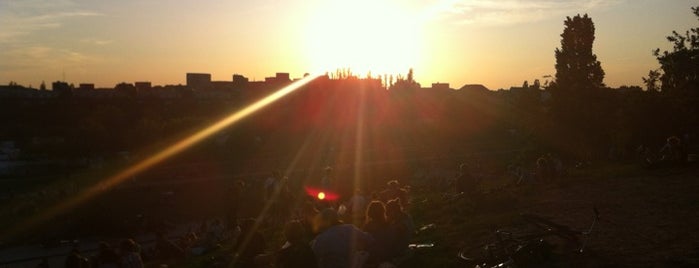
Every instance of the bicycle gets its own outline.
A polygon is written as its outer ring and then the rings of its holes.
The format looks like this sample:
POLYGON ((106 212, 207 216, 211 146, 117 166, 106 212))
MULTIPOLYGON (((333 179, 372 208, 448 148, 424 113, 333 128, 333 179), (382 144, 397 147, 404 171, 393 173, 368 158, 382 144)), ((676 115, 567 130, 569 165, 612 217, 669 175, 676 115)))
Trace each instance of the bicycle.
POLYGON ((512 231, 496 230, 494 240, 474 247, 465 247, 460 250, 458 256, 464 267, 496 267, 500 268, 511 267, 539 267, 544 263, 549 260, 555 247, 550 241, 553 236, 563 241, 569 246, 576 248, 576 252, 583 253, 589 240, 590 235, 597 224, 599 217, 598 209, 593 208, 594 216, 593 222, 587 230, 582 231, 574 230, 565 225, 561 225, 540 216, 532 214, 523 214, 519 216, 540 231, 522 234, 517 234, 512 231))

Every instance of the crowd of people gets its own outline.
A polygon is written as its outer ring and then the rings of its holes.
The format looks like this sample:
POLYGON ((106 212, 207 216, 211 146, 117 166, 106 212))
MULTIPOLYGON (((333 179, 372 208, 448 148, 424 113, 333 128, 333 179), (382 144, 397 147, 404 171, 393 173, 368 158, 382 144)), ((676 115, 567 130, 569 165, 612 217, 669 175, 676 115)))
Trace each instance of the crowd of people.
MULTIPOLYGON (((165 263, 172 260, 179 261, 191 256, 201 255, 225 248, 229 254, 217 259, 217 264, 224 266, 232 264, 236 267, 375 267, 386 268, 398 266, 410 256, 409 246, 416 231, 415 225, 407 210, 410 205, 410 186, 401 184, 398 180, 391 180, 381 187, 360 187, 344 185, 336 177, 332 168, 326 168, 322 178, 316 182, 320 192, 303 192, 280 172, 273 172, 269 178, 255 181, 234 181, 226 193, 225 212, 218 218, 202 222, 197 228, 168 237, 168 230, 156 231, 154 243, 146 247, 140 245, 132 239, 125 239, 117 248, 102 242, 96 255, 89 258, 83 256, 77 248, 73 249, 65 262, 65 267, 143 267, 144 260, 165 263), (259 217, 251 218, 241 217, 241 209, 249 205, 251 196, 264 205, 255 210, 259 217), (284 240, 283 244, 278 244, 269 234, 281 231, 284 240)), ((441 175, 441 188, 467 195, 473 194, 480 189, 486 172, 478 160, 464 162, 448 176, 441 175)), ((533 167, 530 172, 515 163, 506 170, 517 177, 519 183, 527 181, 537 181, 546 183, 564 176, 566 169, 561 159, 554 154, 545 154, 533 161, 533 167)), ((683 163, 687 161, 687 153, 680 139, 671 137, 660 151, 659 161, 663 163, 683 163)), ((38 267, 48 267, 48 262, 42 261, 38 267)), ((429 172, 422 175, 429 177, 429 172)))
MULTIPOLYGON (((161 264, 177 263, 191 256, 203 255, 221 249, 227 253, 220 256, 210 266, 259 267, 396 267, 409 256, 409 246, 416 229, 406 207, 410 205, 409 188, 395 180, 388 181, 384 187, 370 191, 366 188, 355 188, 353 193, 326 199, 294 192, 289 185, 289 179, 275 171, 270 178, 262 182, 262 197, 266 205, 257 218, 240 218, 240 208, 246 205, 247 184, 236 180, 229 189, 226 210, 219 218, 204 221, 184 232, 174 232, 172 227, 163 227, 152 234, 156 238, 140 244, 134 239, 125 239, 116 247, 101 241, 95 254, 89 255, 82 253, 76 245, 65 260, 64 267, 71 268, 97 267, 101 268, 122 267, 143 267, 145 262, 153 262, 161 264), (276 245, 267 232, 282 231, 284 244, 276 245)), ((339 183, 333 177, 331 169, 327 169, 320 188, 331 196, 333 192, 342 191, 339 183)), ((44 260, 36 267, 49 267, 48 261, 44 260)))

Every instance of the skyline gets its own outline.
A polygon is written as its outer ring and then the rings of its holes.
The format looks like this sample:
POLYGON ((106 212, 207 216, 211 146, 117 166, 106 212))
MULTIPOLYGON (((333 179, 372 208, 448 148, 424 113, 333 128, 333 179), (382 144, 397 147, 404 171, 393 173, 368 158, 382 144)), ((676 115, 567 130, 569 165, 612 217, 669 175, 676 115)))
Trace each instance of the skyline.
POLYGON ((480 0, 462 1, 384 1, 377 4, 366 1, 347 3, 336 1, 246 1, 238 3, 151 2, 125 1, 119 4, 72 0, 50 1, 0 1, 0 59, 0 81, 12 81, 36 87, 43 81, 65 80, 77 83, 93 83, 98 87, 112 86, 123 81, 150 81, 154 84, 184 84, 183 72, 211 72, 213 80, 229 80, 233 73, 245 74, 252 80, 261 80, 268 74, 281 70, 295 74, 331 72, 338 68, 350 67, 356 74, 363 75, 370 69, 374 75, 405 73, 413 67, 416 80, 424 85, 443 81, 457 87, 464 84, 482 84, 491 89, 506 88, 554 74, 554 48, 559 47, 564 17, 586 12, 591 16, 596 26, 595 51, 606 73, 605 82, 608 86, 641 85, 641 77, 659 66, 651 53, 654 48, 669 49, 665 37, 675 30, 681 32, 697 24, 690 11, 693 1, 622 0, 608 1, 511 1, 480 0))

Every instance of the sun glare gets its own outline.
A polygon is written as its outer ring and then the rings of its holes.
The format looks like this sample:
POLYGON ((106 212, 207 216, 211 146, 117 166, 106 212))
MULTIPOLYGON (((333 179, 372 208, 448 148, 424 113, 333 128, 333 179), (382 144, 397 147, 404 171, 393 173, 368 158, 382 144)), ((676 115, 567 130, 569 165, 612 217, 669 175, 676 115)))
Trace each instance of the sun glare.
POLYGON ((409 67, 414 67, 420 62, 421 32, 419 20, 411 16, 407 9, 403 9, 399 2, 389 1, 376 1, 358 0, 356 1, 324 1, 310 17, 306 39, 307 56, 313 71, 317 73, 332 72, 340 68, 350 68, 354 74, 364 75, 370 72, 374 74, 387 74, 404 73, 409 67))

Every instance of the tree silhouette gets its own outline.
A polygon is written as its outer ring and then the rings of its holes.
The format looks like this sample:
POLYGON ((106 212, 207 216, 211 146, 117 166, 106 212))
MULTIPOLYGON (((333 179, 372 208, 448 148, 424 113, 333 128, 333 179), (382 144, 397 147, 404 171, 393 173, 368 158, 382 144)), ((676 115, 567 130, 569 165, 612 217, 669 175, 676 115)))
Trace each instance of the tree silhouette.
POLYGON ((658 91, 660 90, 660 86, 658 85, 660 81, 661 74, 659 70, 651 70, 648 75, 647 77, 643 77, 642 79, 648 91, 658 91))
MULTIPOLYGON (((657 58, 661 66, 662 74, 660 78, 662 90, 668 92, 676 90, 680 91, 693 90, 698 90, 699 82, 699 27, 688 30, 683 34, 673 31, 671 36, 666 37, 669 42, 673 43, 673 47, 672 51, 665 51, 661 53, 660 49, 656 49, 653 53, 657 58)), ((699 18, 699 6, 692 8, 693 14, 699 18)))
POLYGON ((44 81, 42 81, 40 85, 40 89, 41 91, 45 91, 46 90, 46 86, 44 81))
POLYGON ((564 23, 565 27, 561 37, 561 48, 557 48, 555 52, 556 62, 556 82, 557 88, 575 90, 594 88, 600 88, 604 86, 603 81, 605 74, 596 56, 592 51, 595 35, 595 28, 592 20, 586 13, 583 17, 578 14, 572 18, 568 16, 564 23))

